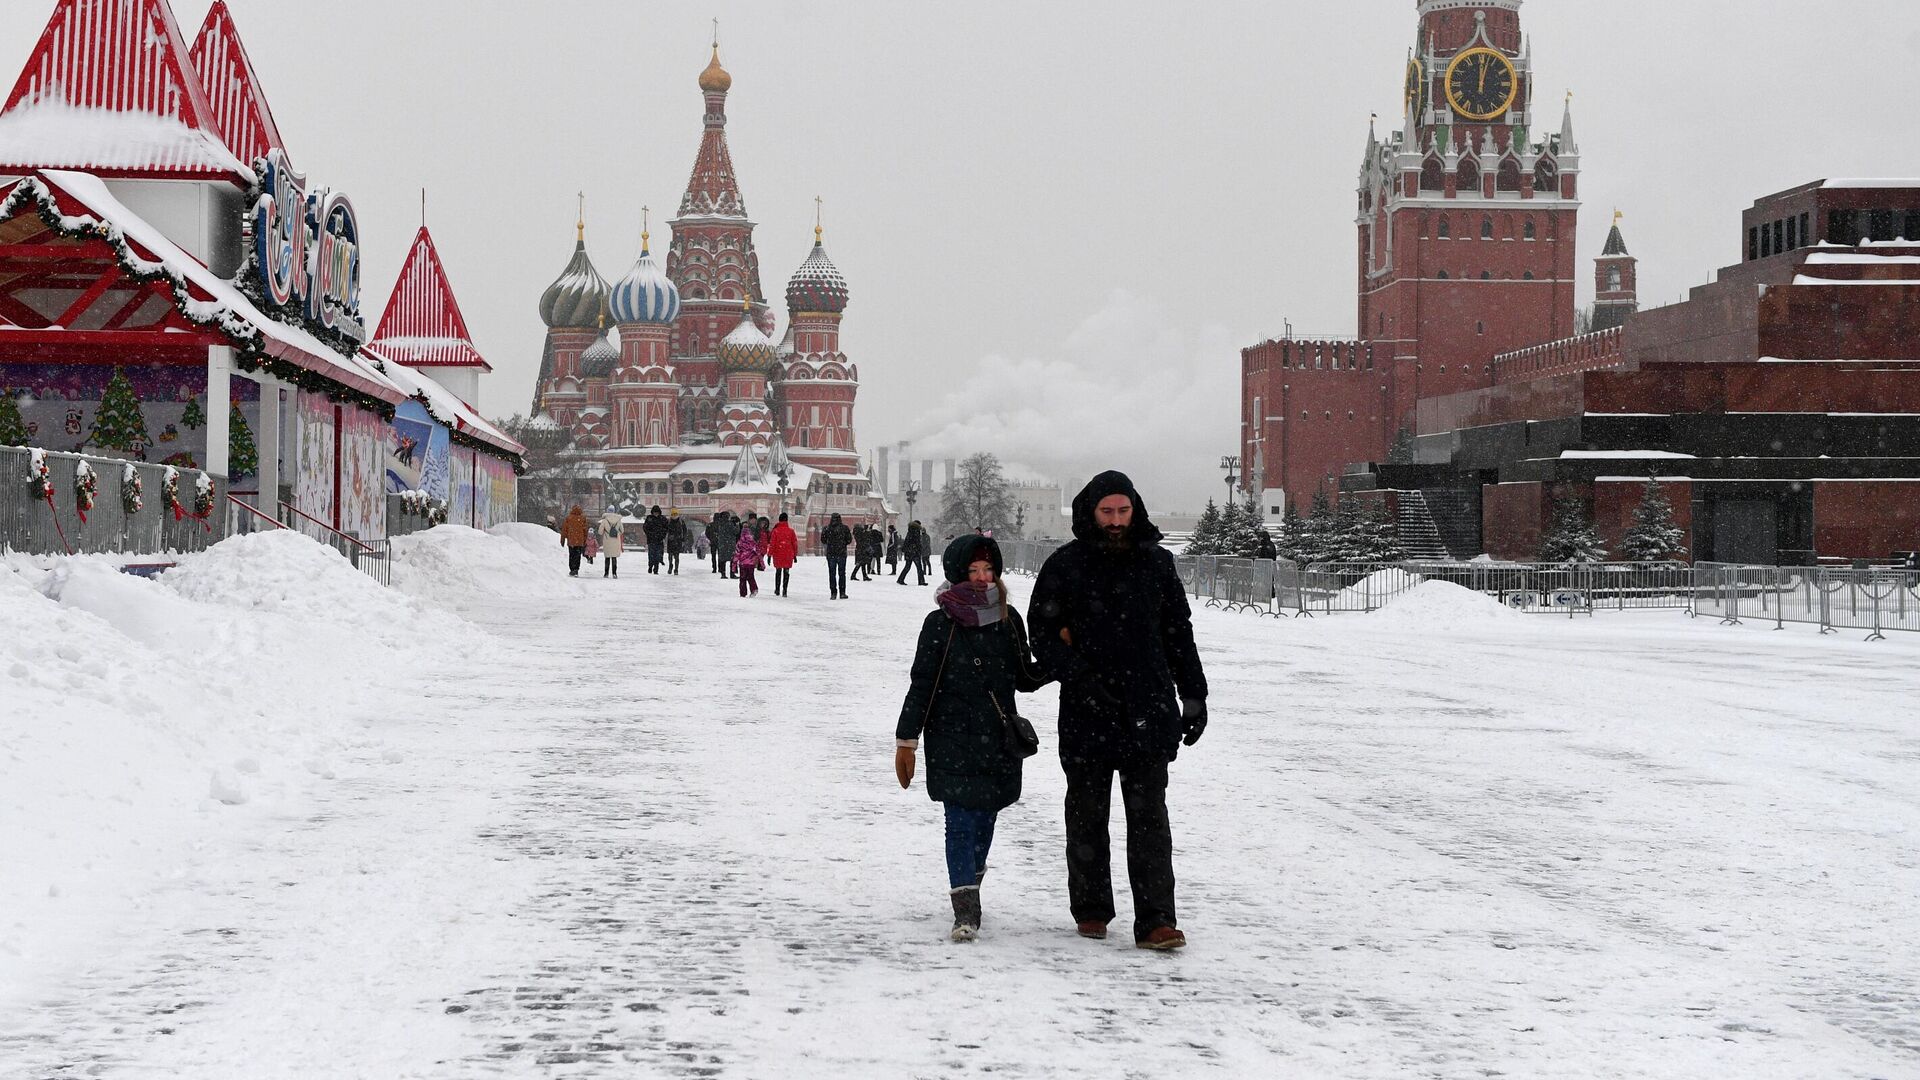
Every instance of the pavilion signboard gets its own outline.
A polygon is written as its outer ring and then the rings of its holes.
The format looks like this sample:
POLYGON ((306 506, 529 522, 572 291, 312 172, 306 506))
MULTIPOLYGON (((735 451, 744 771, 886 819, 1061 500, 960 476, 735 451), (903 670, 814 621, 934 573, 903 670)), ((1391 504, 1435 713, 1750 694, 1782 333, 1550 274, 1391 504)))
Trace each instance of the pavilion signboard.
POLYGON ((284 153, 276 148, 258 162, 259 187, 245 222, 250 254, 247 285, 277 313, 295 316, 314 329, 330 332, 356 344, 367 338, 360 308, 360 261, 357 217, 347 196, 324 189, 308 190, 305 177, 291 169, 284 153))

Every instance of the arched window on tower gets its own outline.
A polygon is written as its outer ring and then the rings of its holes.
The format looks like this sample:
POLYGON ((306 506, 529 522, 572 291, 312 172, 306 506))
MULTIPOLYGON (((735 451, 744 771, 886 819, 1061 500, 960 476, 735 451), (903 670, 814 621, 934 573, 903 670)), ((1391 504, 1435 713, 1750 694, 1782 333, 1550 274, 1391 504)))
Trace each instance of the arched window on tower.
POLYGON ((1437 280, 1443 280, 1441 281, 1449 280, 1449 273, 1443 269, 1437 272, 1437 280))
POLYGON ((697 491, 701 494, 706 494, 710 492, 710 486, 709 482, 705 480, 700 480, 697 485, 697 491))
POLYGON ((1523 272, 1523 280, 1534 280, 1534 273, 1529 269, 1528 271, 1523 272))
POLYGON ((1436 156, 1429 156, 1424 161, 1420 177, 1420 188, 1424 191, 1444 191, 1444 169, 1441 159, 1436 156))
POLYGON ((695 489, 693 481, 689 480, 682 480, 681 493, 688 495, 693 494, 695 489))
POLYGON ((1523 239, 1527 241, 1532 241, 1537 239, 1537 230, 1533 219, 1530 217, 1525 219, 1523 226, 1523 239))
POLYGON ((1439 220, 1437 230, 1437 236, 1441 239, 1448 239, 1451 235, 1450 223, 1448 218, 1442 216, 1439 220))
POLYGON ((1479 274, 1479 279, 1484 281, 1487 280, 1491 280, 1491 275, 1490 271, 1484 270, 1479 274))
POLYGON ((1553 160, 1543 158, 1537 165, 1535 171, 1535 194, 1555 198, 1558 194, 1557 173, 1553 160))
POLYGON ((1619 267, 1613 267, 1608 269, 1607 274, 1607 287, 1608 291, 1620 291, 1622 287, 1622 275, 1619 267))
POLYGON ((1462 159, 1457 171, 1458 179, 1457 184, 1458 190, 1464 193, 1471 193, 1471 197, 1477 197, 1481 191, 1481 175, 1478 166, 1470 156, 1462 159))
POLYGON ((1483 239, 1493 239, 1495 234, 1491 216, 1483 216, 1480 227, 1480 237, 1483 239))
POLYGON ((1516 160, 1510 157, 1501 163, 1498 170, 1496 182, 1496 189, 1501 191, 1520 192, 1522 187, 1520 167, 1516 160))

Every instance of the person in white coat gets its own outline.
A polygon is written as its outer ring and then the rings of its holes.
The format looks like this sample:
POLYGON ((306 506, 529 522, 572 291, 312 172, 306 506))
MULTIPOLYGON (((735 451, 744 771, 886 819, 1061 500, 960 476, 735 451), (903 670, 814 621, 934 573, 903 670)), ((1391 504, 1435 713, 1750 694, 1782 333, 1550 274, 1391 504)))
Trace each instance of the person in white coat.
POLYGON ((597 524, 600 541, 600 553, 603 558, 603 577, 618 578, 617 563, 623 549, 623 515, 609 507, 597 524))

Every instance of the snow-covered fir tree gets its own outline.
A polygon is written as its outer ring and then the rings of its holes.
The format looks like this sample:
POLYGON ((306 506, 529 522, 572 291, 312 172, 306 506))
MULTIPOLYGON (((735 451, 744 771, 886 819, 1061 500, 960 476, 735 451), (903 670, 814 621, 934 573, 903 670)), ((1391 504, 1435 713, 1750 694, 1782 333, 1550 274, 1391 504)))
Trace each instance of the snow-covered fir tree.
POLYGON ((1222 523, 1222 512, 1214 500, 1210 499, 1200 516, 1184 554, 1191 555, 1218 555, 1219 546, 1222 523))
POLYGON ((1321 491, 1314 494, 1308 515, 1302 519, 1298 518, 1290 543, 1295 553, 1292 558, 1303 565, 1330 561, 1334 558, 1329 552, 1333 550, 1332 535, 1335 527, 1333 510, 1325 492, 1321 491))
POLYGON ((1257 504, 1250 501, 1235 501, 1229 503, 1222 516, 1220 554, 1231 557, 1250 558, 1256 555, 1259 547, 1258 534, 1260 523, 1257 504))
POLYGON ((10 391, 0 392, 0 445, 17 446, 25 446, 29 444, 29 437, 25 421, 20 409, 17 397, 10 391))
POLYGON ((1397 562, 1407 558, 1398 538, 1396 526, 1383 511, 1370 509, 1359 513, 1357 524, 1349 541, 1349 561, 1364 562, 1397 562))
POLYGON ((145 424, 140 401, 123 369, 116 366, 107 387, 87 440, 89 446, 101 449, 134 454, 144 459, 145 451, 151 443, 145 424))
POLYGON ((1662 486, 1650 476, 1645 486, 1631 525, 1622 538, 1622 550, 1627 559, 1638 562, 1656 562, 1671 559, 1684 548, 1685 532, 1675 524, 1671 504, 1662 486))
POLYGON ((1572 496, 1563 496, 1555 502, 1549 527, 1541 542, 1540 561, 1552 563, 1586 563, 1603 561, 1608 553, 1606 547, 1594 529, 1585 502, 1572 496))

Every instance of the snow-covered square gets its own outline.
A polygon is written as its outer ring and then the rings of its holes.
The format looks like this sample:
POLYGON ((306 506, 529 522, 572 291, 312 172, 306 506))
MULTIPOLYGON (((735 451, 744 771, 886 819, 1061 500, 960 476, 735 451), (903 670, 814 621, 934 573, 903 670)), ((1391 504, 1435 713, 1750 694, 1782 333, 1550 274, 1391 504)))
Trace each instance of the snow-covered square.
POLYGON ((442 527, 396 542, 395 589, 381 589, 327 549, 289 532, 233 538, 148 581, 92 559, 13 559, 0 577, 0 666, 7 702, 0 786, 0 1075, 140 1077, 1592 1076, 1920 1077, 1920 734, 1911 722, 1919 642, 1716 625, 1671 611, 1572 618, 1514 614, 1476 595, 1430 583, 1375 614, 1284 620, 1198 609, 1195 628, 1212 687, 1212 727, 1174 766, 1170 795, 1185 952, 1166 956, 1076 937, 1067 909, 1052 687, 1022 703, 1046 744, 998 831, 979 942, 950 943, 938 806, 891 777, 892 732, 929 587, 855 581, 848 602, 828 601, 823 562, 802 559, 791 598, 747 598, 690 558, 679 575, 567 576, 557 536, 536 526, 442 527))

